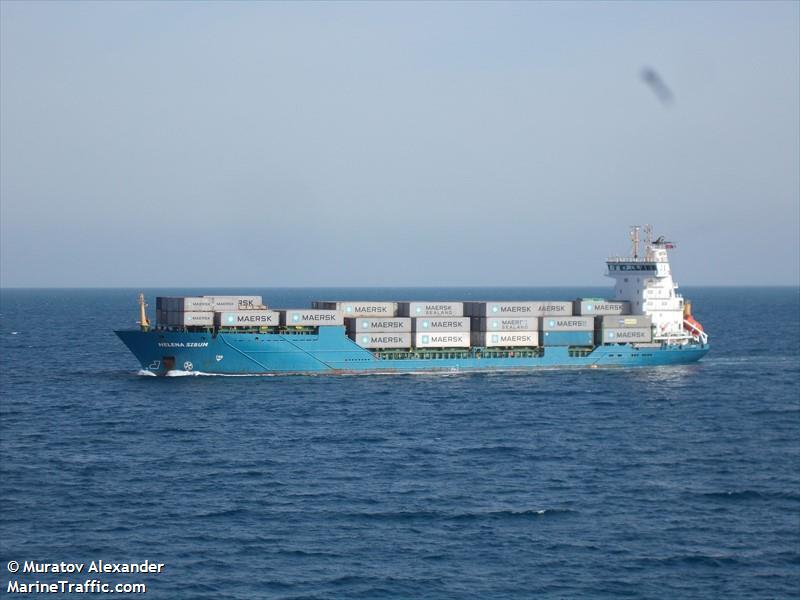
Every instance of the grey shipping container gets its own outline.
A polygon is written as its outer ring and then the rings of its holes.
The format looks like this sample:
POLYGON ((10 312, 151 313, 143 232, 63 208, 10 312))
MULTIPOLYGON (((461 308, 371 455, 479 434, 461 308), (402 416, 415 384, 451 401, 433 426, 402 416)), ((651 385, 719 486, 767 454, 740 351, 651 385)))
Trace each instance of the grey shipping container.
POLYGON ((412 331, 417 332, 429 331, 432 332, 455 331, 470 331, 470 319, 467 317, 425 317, 423 318, 416 318, 412 319, 412 331))
POLYGON ((257 310, 262 310, 267 307, 263 305, 262 296, 204 296, 212 302, 213 310, 218 311, 257 310))
POLYGON ((280 314, 280 321, 282 325, 291 326, 339 326, 343 325, 343 317, 340 311, 333 310, 311 309, 287 309, 278 311, 280 314))
POLYGON ((542 331, 592 331, 595 327, 595 321, 594 317, 578 316, 572 316, 568 317, 544 317, 542 320, 542 331))
POLYGON ((169 299, 167 309, 171 312, 197 312, 212 311, 212 303, 208 298, 200 297, 174 297, 169 299))
POLYGON ((371 301, 316 301, 311 304, 314 309, 340 310, 345 317, 394 317, 397 313, 397 302, 371 301))
POLYGON ((413 335, 414 346, 418 348, 468 348, 470 345, 470 332, 418 332, 413 335))
POLYGON ((473 332, 471 337, 472 339, 472 346, 483 347, 534 347, 539 345, 539 335, 538 331, 492 331, 488 332, 473 332))
POLYGON ((497 317, 491 318, 473 317, 471 322, 472 326, 472 331, 537 331, 540 326, 540 317, 525 317, 521 318, 509 317, 497 317))
POLYGON ((652 342, 652 333, 650 328, 617 328, 615 329, 603 329, 600 334, 602 343, 619 343, 642 342, 652 342))
POLYGON ((411 332, 411 319, 406 317, 378 318, 344 318, 348 332, 354 331, 365 332, 363 331, 406 333, 411 332))
POLYGON ((349 337, 358 345, 365 348, 410 348, 412 335, 409 333, 387 332, 352 332, 349 337))
POLYGON ((489 301, 464 303, 470 305, 468 315, 474 317, 510 316, 525 317, 534 317, 554 315, 561 316, 568 316, 572 314, 572 302, 566 301, 549 301, 536 300, 532 301, 489 301))
POLYGON ((596 299, 579 299, 574 302, 574 314, 579 315, 626 315, 630 313, 630 302, 626 301, 615 301, 596 299))
POLYGON ((624 328, 649 328, 652 323, 652 318, 648 315, 618 315, 614 316, 603 316, 601 319, 601 326, 603 329, 624 328))
POLYGON ((413 302, 399 302, 397 312, 398 316, 413 317, 432 317, 436 316, 461 317, 464 315, 464 306, 463 302, 424 302, 417 301, 413 302))
POLYGON ((486 301, 484 302, 465 302, 465 314, 474 317, 490 317, 499 316, 522 317, 534 317, 552 314, 559 315, 572 315, 572 302, 534 301, 486 301))
POLYGON ((167 313, 167 323, 172 326, 197 326, 210 327, 214 325, 214 313, 209 311, 180 311, 182 312, 173 311, 167 313))
POLYGON ((215 313, 215 324, 219 327, 261 327, 278 326, 280 322, 279 314, 275 311, 259 310, 241 310, 239 311, 224 311, 215 313))

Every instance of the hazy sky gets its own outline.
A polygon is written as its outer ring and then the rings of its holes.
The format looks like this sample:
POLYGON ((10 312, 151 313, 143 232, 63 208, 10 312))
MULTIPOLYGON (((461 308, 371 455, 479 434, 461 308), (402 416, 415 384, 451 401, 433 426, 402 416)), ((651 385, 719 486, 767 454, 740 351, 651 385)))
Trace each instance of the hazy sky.
POLYGON ((604 257, 627 250, 627 226, 648 221, 679 243, 672 260, 679 284, 798 284, 800 271, 800 2, 653 3, 236 3, 4 2, 0 3, 0 279, 2 286, 603 285, 604 257), (667 104, 640 77, 644 68, 654 69, 674 98, 667 104))

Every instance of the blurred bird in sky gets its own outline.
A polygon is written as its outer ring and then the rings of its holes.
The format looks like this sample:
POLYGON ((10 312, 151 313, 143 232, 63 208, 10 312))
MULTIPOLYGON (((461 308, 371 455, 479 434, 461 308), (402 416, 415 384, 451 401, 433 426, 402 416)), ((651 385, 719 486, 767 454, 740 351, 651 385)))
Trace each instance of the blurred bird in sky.
POLYGON ((655 93, 658 98, 664 105, 668 105, 672 104, 674 100, 674 96, 669 88, 658 73, 652 68, 646 67, 641 70, 640 76, 644 83, 655 93))

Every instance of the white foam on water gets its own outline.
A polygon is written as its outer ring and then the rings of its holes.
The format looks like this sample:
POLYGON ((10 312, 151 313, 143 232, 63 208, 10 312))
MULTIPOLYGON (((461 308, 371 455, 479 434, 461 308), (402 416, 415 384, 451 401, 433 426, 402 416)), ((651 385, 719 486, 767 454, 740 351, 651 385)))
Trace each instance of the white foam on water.
POLYGON ((142 376, 156 376, 156 374, 150 371, 146 370, 139 370, 137 373, 137 375, 142 376))
POLYGON ((196 371, 174 370, 170 370, 165 373, 165 376, 170 377, 178 377, 197 376, 202 375, 202 372, 196 371))
POLYGON ((212 373, 198 371, 171 370, 165 373, 165 376, 170 377, 204 376, 205 377, 272 377, 280 374, 271 373, 234 374, 212 373))

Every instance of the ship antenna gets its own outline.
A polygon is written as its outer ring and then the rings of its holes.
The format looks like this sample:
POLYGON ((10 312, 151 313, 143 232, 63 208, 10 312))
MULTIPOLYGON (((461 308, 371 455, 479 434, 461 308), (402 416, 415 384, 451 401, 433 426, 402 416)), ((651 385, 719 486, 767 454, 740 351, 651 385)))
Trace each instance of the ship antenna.
POLYGON ((647 224, 643 227, 645 234, 645 243, 646 247, 649 247, 652 243, 652 233, 653 229, 652 225, 648 224, 647 224))
POLYGON ((640 226, 631 226, 630 237, 632 244, 632 254, 633 258, 638 258, 639 253, 640 239, 640 226))
POLYGON ((146 310, 147 305, 145 302, 144 294, 140 292, 139 296, 138 301, 140 309, 140 319, 138 322, 142 331, 148 331, 150 327, 150 323, 148 317, 147 319, 146 310))

